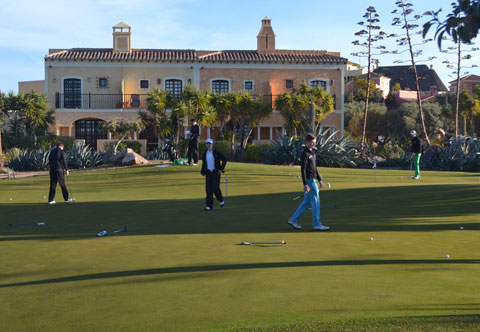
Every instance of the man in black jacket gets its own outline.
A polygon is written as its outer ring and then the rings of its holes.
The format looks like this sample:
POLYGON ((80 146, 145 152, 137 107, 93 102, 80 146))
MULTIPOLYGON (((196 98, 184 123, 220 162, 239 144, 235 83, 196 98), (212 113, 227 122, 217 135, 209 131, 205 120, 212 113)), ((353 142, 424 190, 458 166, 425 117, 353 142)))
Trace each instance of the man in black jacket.
POLYGON ((69 173, 65 156, 63 149, 64 149, 64 144, 60 142, 50 152, 49 158, 50 176, 50 186, 48 202, 50 204, 56 204, 55 200, 54 200, 57 182, 60 184, 65 202, 69 203, 73 201, 69 196, 68 191, 65 184, 64 171, 68 177, 69 173))
POLYGON ((420 160, 422 153, 421 147, 421 143, 419 139, 415 130, 411 130, 410 132, 411 140, 411 153, 413 156, 413 162, 415 170, 415 176, 412 178, 416 180, 420 179, 420 160))
POLYGON ((302 227, 297 223, 300 217, 311 204, 313 217, 313 231, 327 231, 331 228, 323 225, 320 220, 320 206, 319 189, 316 180, 318 180, 320 188, 324 187, 321 176, 318 173, 316 166, 316 151, 314 147, 316 146, 316 139, 315 135, 309 133, 306 137, 306 147, 300 157, 302 181, 303 181, 304 200, 287 222, 290 226, 299 231, 302 227))
POLYGON ((212 210, 213 206, 213 195, 214 193, 219 202, 220 207, 223 207, 225 202, 221 191, 220 186, 221 173, 223 173, 227 162, 227 160, 223 154, 217 150, 213 149, 213 140, 209 138, 206 141, 207 149, 202 157, 202 167, 201 172, 202 176, 206 176, 206 205, 205 210, 208 211, 212 210))
POLYGON ((189 131, 190 139, 188 145, 187 158, 188 156, 188 164, 192 166, 192 156, 193 158, 193 165, 197 165, 198 161, 198 140, 200 132, 199 131, 199 127, 195 119, 191 119, 190 121, 191 123, 191 127, 189 131))

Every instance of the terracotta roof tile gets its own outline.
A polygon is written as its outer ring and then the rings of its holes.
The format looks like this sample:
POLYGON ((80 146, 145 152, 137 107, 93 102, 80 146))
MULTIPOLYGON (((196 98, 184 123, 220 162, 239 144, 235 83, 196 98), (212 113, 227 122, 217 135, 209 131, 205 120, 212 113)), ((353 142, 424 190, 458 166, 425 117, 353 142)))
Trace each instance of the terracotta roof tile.
POLYGON ((75 48, 73 49, 62 50, 46 55, 45 60, 110 60, 108 61, 123 60, 170 61, 245 61, 272 62, 279 61, 309 63, 346 63, 347 59, 320 51, 279 50, 267 54, 259 53, 255 50, 237 50, 215 51, 202 51, 188 50, 143 49, 134 49, 130 52, 115 52, 111 49, 101 49, 75 48))

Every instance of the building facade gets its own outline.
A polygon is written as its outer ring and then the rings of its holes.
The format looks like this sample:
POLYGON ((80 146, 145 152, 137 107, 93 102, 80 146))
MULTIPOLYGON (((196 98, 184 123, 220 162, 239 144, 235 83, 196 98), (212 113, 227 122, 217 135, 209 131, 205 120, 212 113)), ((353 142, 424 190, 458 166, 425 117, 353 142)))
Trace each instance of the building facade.
MULTIPOLYGON (((476 85, 480 85, 480 76, 476 75, 468 75, 461 78, 460 79, 460 91, 464 90, 465 88, 472 96, 474 92, 474 88, 476 85)), ((454 80, 449 82, 449 91, 452 92, 456 92, 457 90, 457 80, 454 80)))
MULTIPOLYGON (((138 111, 146 109, 146 99, 149 92, 156 87, 169 91, 174 96, 178 95, 189 83, 201 90, 210 89, 217 93, 245 90, 254 95, 262 95, 273 103, 276 95, 296 89, 303 83, 313 86, 320 86, 335 97, 336 109, 323 120, 322 126, 343 135, 343 111, 344 89, 343 79, 347 60, 338 53, 323 51, 279 50, 275 48, 275 37, 270 19, 264 18, 257 39, 257 50, 212 51, 157 49, 135 49, 131 47, 132 36, 131 27, 122 22, 113 27, 113 47, 101 49, 78 48, 70 49, 51 49, 45 59, 45 91, 52 105, 56 110, 56 124, 52 131, 59 135, 83 139, 94 147, 98 139, 105 139, 109 137, 100 124, 115 118, 122 118, 128 121, 138 121, 138 111)), ((276 139, 278 134, 283 132, 284 119, 273 109, 272 114, 254 129, 254 140, 264 142, 276 139)), ((201 138, 205 139, 214 135, 209 128, 201 128, 201 138)))

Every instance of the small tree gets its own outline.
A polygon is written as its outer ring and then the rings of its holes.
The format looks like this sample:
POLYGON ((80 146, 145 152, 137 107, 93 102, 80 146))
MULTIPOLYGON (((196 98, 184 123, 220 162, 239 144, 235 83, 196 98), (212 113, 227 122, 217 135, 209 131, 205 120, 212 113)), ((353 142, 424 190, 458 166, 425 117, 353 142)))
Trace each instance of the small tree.
MULTIPOLYGON (((403 0, 397 0, 396 5, 400 10, 395 9, 392 13, 395 14, 399 14, 399 17, 394 17, 392 25, 397 26, 404 30, 406 33, 399 35, 393 34, 388 37, 397 37, 397 46, 408 46, 408 51, 410 55, 410 61, 413 69, 417 93, 417 103, 419 111, 421 126, 427 143, 430 147, 431 143, 426 129, 421 100, 420 93, 419 80, 416 65, 416 57, 422 54, 422 50, 414 50, 414 46, 422 45, 432 40, 430 39, 424 40, 419 44, 413 44, 412 34, 419 34, 415 31, 419 26, 415 23, 422 17, 419 15, 415 15, 411 19, 414 10, 412 9, 413 5, 403 0)), ((401 52, 396 51, 390 52, 393 54, 399 54, 404 52, 405 50, 401 52)), ((401 63, 406 61, 400 60, 396 60, 395 63, 401 63)), ((434 59, 436 57, 430 57, 428 60, 434 59)))
POLYGON ((358 24, 367 28, 367 30, 361 30, 355 33, 355 35, 362 38, 366 38, 366 41, 362 43, 358 40, 354 40, 353 44, 366 48, 368 50, 351 54, 357 56, 364 56, 368 58, 367 78, 365 104, 363 126, 361 145, 361 149, 363 149, 365 145, 365 136, 367 124, 368 103, 370 96, 370 92, 372 54, 372 48, 384 50, 386 46, 380 46, 374 47, 373 44, 378 41, 383 39, 386 34, 385 32, 381 31, 374 33, 374 31, 380 30, 380 26, 376 25, 380 22, 378 13, 376 11, 375 7, 370 6, 364 15, 365 21, 358 22, 358 24))
POLYGON ((298 90, 294 90, 291 94, 285 93, 278 96, 275 102, 275 107, 285 119, 286 123, 285 126, 288 134, 296 134, 299 129, 302 133, 311 132, 317 134, 322 120, 329 113, 333 111, 335 102, 333 97, 320 87, 312 87, 302 84, 298 90), (311 112, 313 109, 313 120, 311 112))
POLYGON ((108 131, 117 136, 117 140, 113 147, 113 153, 116 154, 118 147, 123 140, 128 136, 132 136, 137 133, 141 130, 141 125, 137 122, 129 122, 123 119, 116 118, 104 123, 104 128, 108 131))
POLYGON ((153 128, 155 136, 159 142, 159 140, 172 132, 170 119, 167 113, 167 109, 172 108, 172 99, 170 93, 158 88, 154 88, 149 94, 147 98, 147 111, 140 111, 139 115, 142 126, 153 128))

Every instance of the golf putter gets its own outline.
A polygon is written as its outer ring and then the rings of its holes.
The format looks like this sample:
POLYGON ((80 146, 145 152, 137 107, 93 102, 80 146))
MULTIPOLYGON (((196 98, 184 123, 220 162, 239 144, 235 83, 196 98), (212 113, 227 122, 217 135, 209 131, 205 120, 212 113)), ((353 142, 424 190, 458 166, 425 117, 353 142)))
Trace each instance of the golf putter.
POLYGON ((241 242, 241 245, 282 245, 286 244, 286 241, 283 241, 279 242, 241 242))
POLYGON ((103 230, 97 234, 97 237, 105 237, 103 236, 111 235, 122 232, 127 232, 127 227, 123 227, 122 229, 111 231, 113 232, 108 232, 105 230, 103 230))
POLYGON ((43 222, 21 222, 19 223, 10 223, 7 225, 12 226, 30 225, 42 226, 47 225, 43 222))

